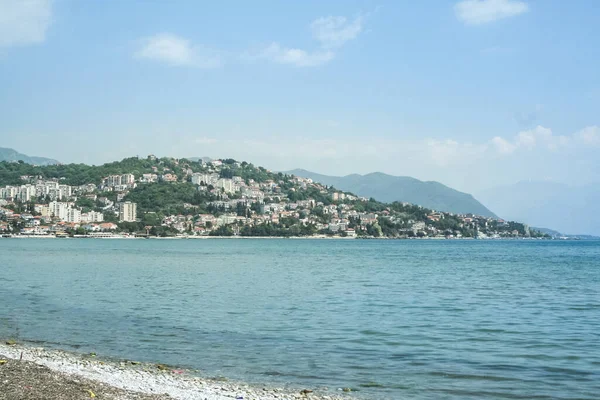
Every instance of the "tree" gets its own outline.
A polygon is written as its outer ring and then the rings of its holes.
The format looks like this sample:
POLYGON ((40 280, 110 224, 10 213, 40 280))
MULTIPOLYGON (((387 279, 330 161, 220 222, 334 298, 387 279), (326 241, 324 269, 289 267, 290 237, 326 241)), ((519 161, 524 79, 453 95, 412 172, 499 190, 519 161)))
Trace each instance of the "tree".
POLYGON ((209 233, 210 236, 232 236, 234 235, 233 228, 229 225, 223 225, 214 230, 209 233))

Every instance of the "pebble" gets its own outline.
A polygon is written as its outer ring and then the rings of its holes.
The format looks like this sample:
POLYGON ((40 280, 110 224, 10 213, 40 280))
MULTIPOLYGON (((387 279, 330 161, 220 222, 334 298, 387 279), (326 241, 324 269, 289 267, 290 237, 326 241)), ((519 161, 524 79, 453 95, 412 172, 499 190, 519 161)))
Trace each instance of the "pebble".
POLYGON ((82 356, 58 350, 49 350, 24 346, 17 344, 0 344, 0 355, 5 358, 18 359, 23 351, 23 359, 42 365, 56 371, 93 380, 117 388, 149 394, 156 393, 164 393, 178 400, 196 400, 200 398, 207 400, 256 399, 267 400, 309 398, 313 400, 348 400, 348 395, 341 396, 321 395, 309 391, 302 396, 298 394, 300 390, 286 390, 277 388, 253 387, 241 383, 229 382, 223 378, 216 380, 204 380, 198 377, 189 378, 184 374, 165 374, 166 366, 162 364, 154 364, 154 368, 148 368, 150 364, 135 362, 113 362, 96 360, 90 361, 89 354, 87 360, 81 360, 82 356))

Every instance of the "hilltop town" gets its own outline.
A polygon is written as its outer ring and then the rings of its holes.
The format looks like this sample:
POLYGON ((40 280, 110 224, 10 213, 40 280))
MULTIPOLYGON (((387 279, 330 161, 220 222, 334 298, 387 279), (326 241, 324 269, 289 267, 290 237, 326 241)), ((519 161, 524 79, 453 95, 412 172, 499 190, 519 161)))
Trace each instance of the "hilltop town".
POLYGON ((416 205, 398 202, 386 204, 337 190, 306 178, 272 172, 248 163, 228 159, 208 161, 150 157, 132 158, 100 166, 91 166, 80 164, 35 166, 19 162, 1 162, 0 167, 0 232, 5 235, 109 237, 117 234, 141 237, 195 237, 218 236, 265 237, 461 238, 520 238, 545 236, 520 223, 469 214, 459 215, 427 209, 416 205))

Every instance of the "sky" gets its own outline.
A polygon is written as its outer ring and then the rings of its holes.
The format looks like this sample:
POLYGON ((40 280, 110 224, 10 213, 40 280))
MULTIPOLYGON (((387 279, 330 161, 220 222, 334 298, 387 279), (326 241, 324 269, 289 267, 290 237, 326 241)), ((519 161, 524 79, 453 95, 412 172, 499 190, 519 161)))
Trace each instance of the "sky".
POLYGON ((598 182, 600 141, 600 8, 596 0, 473 0, 369 1, 365 0, 289 1, 110 0, 95 2, 80 0, 0 0, 0 147, 10 147, 29 155, 50 157, 65 162, 103 163, 135 155, 228 158, 243 160, 275 170, 302 168, 325 174, 340 175, 378 171, 438 181, 468 193, 525 180, 542 180, 580 185, 598 182))

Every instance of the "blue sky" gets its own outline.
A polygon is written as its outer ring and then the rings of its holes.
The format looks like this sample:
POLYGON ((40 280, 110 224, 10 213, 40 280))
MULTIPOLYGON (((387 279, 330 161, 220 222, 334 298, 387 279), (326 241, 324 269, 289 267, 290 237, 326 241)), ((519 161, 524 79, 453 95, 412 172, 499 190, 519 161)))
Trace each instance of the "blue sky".
POLYGON ((595 0, 569 2, 544 0, 388 1, 234 1, 212 2, 175 0, 89 2, 80 0, 0 0, 0 145, 32 155, 48 156, 66 162, 100 163, 135 155, 234 157, 278 170, 300 167, 331 175, 378 171, 440 181, 467 192, 523 180, 548 180, 578 184, 596 182, 600 164, 596 153, 600 150, 600 27, 600 8, 595 0))

